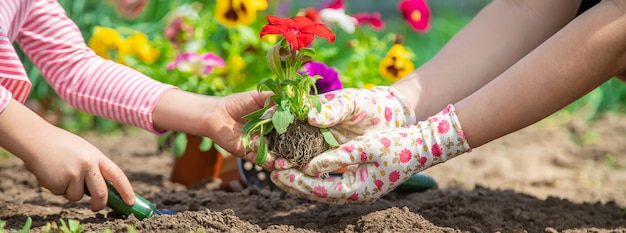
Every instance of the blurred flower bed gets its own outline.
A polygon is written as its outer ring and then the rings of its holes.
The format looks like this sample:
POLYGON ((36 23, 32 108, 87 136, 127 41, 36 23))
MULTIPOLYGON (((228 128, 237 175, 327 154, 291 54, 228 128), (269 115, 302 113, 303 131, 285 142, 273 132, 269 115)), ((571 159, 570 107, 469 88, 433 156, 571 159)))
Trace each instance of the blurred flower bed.
MULTIPOLYGON (((269 48, 276 43, 277 37, 267 36, 261 39, 259 35, 261 27, 267 23, 266 15, 292 18, 297 15, 306 16, 314 21, 326 24, 338 37, 333 44, 320 39, 311 45, 316 51, 311 62, 305 65, 303 72, 323 76, 317 83, 319 93, 346 87, 369 87, 377 85, 388 85, 407 74, 426 60, 420 53, 434 54, 470 17, 459 17, 443 10, 440 17, 433 13, 425 0, 407 0, 386 2, 394 7, 393 12, 361 11, 351 10, 350 4, 361 4, 357 1, 311 1, 309 6, 294 0, 226 0, 204 1, 180 0, 88 0, 82 1, 60 0, 67 13, 78 25, 88 45, 100 56, 133 68, 157 80, 177 86, 184 90, 207 95, 223 95, 255 89, 260 80, 272 75, 266 63, 265 57, 269 48)), ((77 111, 62 102, 29 61, 23 59, 35 86, 30 97, 29 106, 57 125, 75 132, 94 129, 101 132, 112 132, 124 127, 117 123, 77 111)))

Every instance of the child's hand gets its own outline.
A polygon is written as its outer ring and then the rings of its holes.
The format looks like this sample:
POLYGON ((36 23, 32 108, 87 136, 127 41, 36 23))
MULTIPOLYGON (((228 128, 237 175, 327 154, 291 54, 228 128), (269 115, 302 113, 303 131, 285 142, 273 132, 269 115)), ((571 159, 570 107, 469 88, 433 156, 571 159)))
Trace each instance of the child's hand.
POLYGON ((371 130, 388 129, 407 126, 416 123, 415 114, 398 91, 390 87, 384 86, 378 86, 371 89, 359 89, 351 88, 343 89, 319 95, 322 105, 320 113, 314 109, 309 112, 309 123, 315 126, 324 128, 328 127, 339 143, 344 143, 371 130))
POLYGON ((245 153, 242 142, 242 129, 247 120, 242 117, 264 107, 265 100, 272 94, 268 92, 259 93, 255 91, 249 91, 247 92, 233 94, 219 98, 213 108, 207 110, 208 112, 206 116, 205 123, 209 137, 213 139, 216 144, 238 157, 244 157, 245 153))
POLYGON ((84 139, 61 129, 55 128, 50 130, 45 134, 48 140, 34 142, 37 148, 29 158, 24 160, 26 166, 36 177, 40 185, 50 190, 53 194, 60 195, 71 201, 77 201, 83 198, 85 185, 89 190, 91 198, 91 210, 96 211, 103 209, 107 202, 107 187, 105 183, 105 179, 112 182, 126 204, 130 205, 134 204, 134 192, 127 178, 122 170, 99 150, 84 139))
POLYGON ((40 185, 57 195, 62 195, 69 200, 77 201, 83 198, 85 184, 91 193, 91 209, 95 211, 103 209, 106 205, 108 192, 105 179, 111 181, 115 186, 125 203, 130 205, 134 204, 135 196, 128 180, 121 169, 96 148, 85 140, 73 134, 49 124, 17 101, 12 100, 0 115, 0 146, 22 159, 27 168, 35 175, 40 185))
POLYGON ((413 125, 400 128, 391 127, 387 129, 367 132, 363 135, 355 138, 336 149, 323 153, 312 159, 302 171, 296 169, 274 170, 270 177, 277 186, 291 194, 317 201, 335 204, 371 202, 376 200, 394 189, 413 175, 429 167, 469 151, 470 147, 466 140, 451 104, 446 109, 425 121, 413 125), (351 165, 341 178, 326 178, 321 176, 343 167, 351 165))

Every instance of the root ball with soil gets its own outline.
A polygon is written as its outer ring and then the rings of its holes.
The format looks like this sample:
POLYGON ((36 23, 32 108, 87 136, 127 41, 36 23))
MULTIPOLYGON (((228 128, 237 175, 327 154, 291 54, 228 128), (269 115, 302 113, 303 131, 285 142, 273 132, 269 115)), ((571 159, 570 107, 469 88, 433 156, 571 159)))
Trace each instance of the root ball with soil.
POLYGON ((279 134, 275 131, 270 132, 268 136, 268 152, 271 153, 278 158, 283 158, 290 162, 294 167, 298 167, 300 168, 305 165, 314 157, 322 153, 331 148, 329 144, 325 140, 319 128, 312 126, 306 121, 297 120, 288 126, 286 133, 279 134))

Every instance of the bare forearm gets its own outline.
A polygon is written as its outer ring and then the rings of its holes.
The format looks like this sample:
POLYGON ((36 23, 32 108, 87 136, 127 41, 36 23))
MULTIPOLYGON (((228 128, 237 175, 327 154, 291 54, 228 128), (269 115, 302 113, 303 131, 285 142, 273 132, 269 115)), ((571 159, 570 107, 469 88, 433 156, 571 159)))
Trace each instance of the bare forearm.
POLYGON ((618 1, 603 1, 575 20, 486 86, 457 104, 458 115, 470 144, 475 147, 534 123, 542 119, 581 97, 617 74, 624 72, 626 65, 626 7, 616 5, 626 5, 618 1))
POLYGON ((527 0, 523 1, 507 1, 502 0, 492 2, 487 6, 465 27, 452 38, 432 60, 422 66, 406 78, 393 85, 410 99, 419 120, 423 119, 438 112, 449 103, 454 103, 473 93, 507 69, 537 46, 547 39, 570 21, 575 15, 579 1, 564 0, 546 1, 527 0))
POLYGON ((26 162, 36 158, 37 150, 45 150, 45 148, 41 148, 42 145, 37 146, 37 142, 41 140, 51 140, 46 138, 50 131, 56 128, 41 118, 33 112, 15 100, 11 100, 7 107, 0 114, 0 147, 4 148, 20 158, 26 162))
POLYGON ((216 111, 216 105, 212 103, 214 97, 206 96, 178 90, 170 90, 161 97, 152 114, 154 125, 157 129, 179 131, 198 135, 207 136, 204 128, 204 119, 209 112, 216 111))

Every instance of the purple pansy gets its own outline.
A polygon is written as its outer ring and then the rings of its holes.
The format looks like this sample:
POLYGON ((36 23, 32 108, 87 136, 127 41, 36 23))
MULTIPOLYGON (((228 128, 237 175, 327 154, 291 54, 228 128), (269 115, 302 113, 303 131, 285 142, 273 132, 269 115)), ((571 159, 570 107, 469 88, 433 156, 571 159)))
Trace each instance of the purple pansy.
POLYGON ((339 78, 338 72, 334 69, 321 62, 312 61, 304 64, 304 71, 299 72, 302 74, 307 73, 311 76, 319 75, 321 78, 316 80, 315 84, 317 88, 319 94, 341 89, 343 88, 342 82, 339 78))

